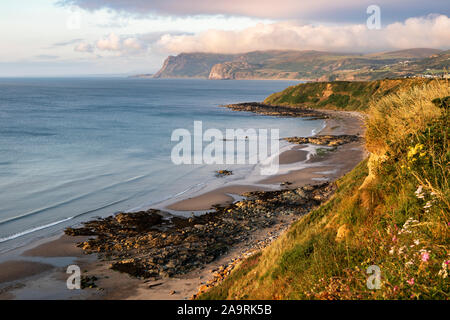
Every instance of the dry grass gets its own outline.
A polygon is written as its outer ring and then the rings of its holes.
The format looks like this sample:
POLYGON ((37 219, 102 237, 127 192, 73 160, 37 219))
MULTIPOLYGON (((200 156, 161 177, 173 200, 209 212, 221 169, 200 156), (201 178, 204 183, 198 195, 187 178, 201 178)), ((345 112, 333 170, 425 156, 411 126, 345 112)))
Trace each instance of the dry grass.
POLYGON ((330 201, 310 213, 291 226, 288 232, 263 251, 256 263, 244 264, 244 268, 237 268, 224 283, 203 295, 202 299, 448 299, 450 290, 449 282, 450 246, 449 174, 450 154, 448 134, 450 129, 448 111, 433 105, 432 100, 450 95, 449 83, 435 82, 382 98, 370 105, 367 138, 371 152, 376 152, 371 162, 366 160, 337 182, 337 191, 330 201), (372 265, 380 266, 382 276, 382 285, 380 290, 372 290, 366 287, 366 269, 372 265))
POLYGON ((413 134, 426 127, 428 123, 439 116, 441 111, 432 101, 435 97, 444 97, 450 95, 450 88, 447 81, 443 82, 434 81, 436 82, 426 83, 419 86, 415 86, 408 90, 403 91, 383 97, 377 101, 373 101, 369 107, 368 115, 366 139, 367 146, 371 152, 376 152, 379 150, 386 150, 388 144, 392 144, 404 140, 408 135, 413 134))

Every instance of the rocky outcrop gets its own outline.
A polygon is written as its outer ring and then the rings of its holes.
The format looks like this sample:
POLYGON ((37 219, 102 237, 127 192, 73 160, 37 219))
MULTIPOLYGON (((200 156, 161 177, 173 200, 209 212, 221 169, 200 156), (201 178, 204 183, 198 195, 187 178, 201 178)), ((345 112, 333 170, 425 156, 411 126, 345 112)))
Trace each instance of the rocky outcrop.
POLYGON ((322 112, 313 109, 303 108, 284 106, 270 105, 262 103, 256 102, 248 102, 246 103, 233 104, 227 105, 223 105, 222 107, 230 108, 235 111, 241 111, 252 112, 271 116, 294 117, 302 117, 307 118, 311 120, 318 119, 325 119, 329 117, 328 115, 322 112))
POLYGON ((217 64, 234 59, 234 55, 201 53, 183 53, 176 56, 169 56, 164 62, 162 68, 152 77, 157 78, 207 78, 209 75, 212 67, 217 64))
POLYGON ((209 263, 224 253, 234 244, 247 240, 254 231, 269 227, 278 223, 283 216, 298 216, 304 214, 321 203, 329 197, 334 190, 334 186, 327 183, 313 186, 307 186, 290 190, 259 192, 251 192, 244 195, 246 199, 233 204, 221 207, 217 206, 215 212, 199 216, 194 216, 188 219, 172 216, 170 220, 161 218, 169 214, 156 210, 151 210, 132 213, 120 213, 113 216, 84 223, 81 228, 67 228, 65 234, 94 236, 78 245, 87 253, 98 253, 100 258, 110 262, 112 269, 142 278, 157 278, 185 273, 193 269, 209 263))
POLYGON ((227 62, 214 65, 212 68, 208 78, 212 80, 221 80, 242 79, 250 79, 255 78, 254 70, 259 66, 252 65, 245 61, 238 61, 234 62, 227 62))
POLYGON ((287 142, 298 144, 312 144, 328 146, 332 147, 337 146, 351 142, 357 141, 361 139, 361 137, 354 135, 316 135, 312 137, 294 137, 284 138, 287 142))

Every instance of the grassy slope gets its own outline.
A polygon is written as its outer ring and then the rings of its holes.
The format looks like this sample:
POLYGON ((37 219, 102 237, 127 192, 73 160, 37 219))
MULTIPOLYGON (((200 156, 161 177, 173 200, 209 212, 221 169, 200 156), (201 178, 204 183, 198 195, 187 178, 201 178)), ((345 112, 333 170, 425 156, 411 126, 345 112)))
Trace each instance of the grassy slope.
POLYGON ((382 97, 399 91, 412 86, 421 85, 424 83, 428 83, 433 80, 411 79, 387 79, 365 82, 340 81, 330 82, 314 82, 301 84, 289 87, 283 91, 271 95, 263 101, 268 104, 277 105, 282 105, 329 109, 335 109, 351 111, 355 110, 364 111, 372 100, 377 100, 382 97))
POLYGON ((199 297, 203 299, 372 299, 449 298, 448 264, 450 259, 450 204, 449 172, 450 152, 448 143, 449 125, 448 113, 434 105, 431 101, 436 98, 450 95, 449 83, 433 82, 387 96, 371 103, 368 113, 367 146, 372 155, 337 182, 338 190, 328 202, 293 224, 287 232, 262 252, 247 259, 221 284, 199 297), (382 283, 380 290, 369 290, 366 285, 367 278, 366 269, 372 265, 380 266, 382 283))

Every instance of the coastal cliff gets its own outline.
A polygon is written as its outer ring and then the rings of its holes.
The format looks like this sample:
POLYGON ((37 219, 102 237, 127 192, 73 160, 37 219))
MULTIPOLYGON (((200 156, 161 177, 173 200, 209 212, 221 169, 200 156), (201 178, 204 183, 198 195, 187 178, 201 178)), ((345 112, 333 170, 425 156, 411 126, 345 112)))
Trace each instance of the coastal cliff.
POLYGON ((201 53, 183 53, 176 56, 169 56, 164 62, 162 67, 158 72, 154 74, 153 78, 207 78, 209 75, 212 67, 217 64, 223 62, 233 59, 233 55, 201 53))
MULTIPOLYGON (((392 92, 377 96, 367 107, 360 107, 367 116, 366 147, 371 156, 335 183, 336 192, 327 202, 292 224, 289 230, 267 248, 242 261, 224 281, 202 292, 199 299, 448 299, 450 290, 448 279, 449 268, 450 178, 448 165, 450 161, 449 130, 450 87, 448 81, 415 83, 405 82, 392 92)), ((288 101, 296 96, 290 90, 275 95, 277 99, 288 101)), ((343 103, 339 110, 355 109, 343 103)), ((300 93, 305 86, 297 86, 300 93)))

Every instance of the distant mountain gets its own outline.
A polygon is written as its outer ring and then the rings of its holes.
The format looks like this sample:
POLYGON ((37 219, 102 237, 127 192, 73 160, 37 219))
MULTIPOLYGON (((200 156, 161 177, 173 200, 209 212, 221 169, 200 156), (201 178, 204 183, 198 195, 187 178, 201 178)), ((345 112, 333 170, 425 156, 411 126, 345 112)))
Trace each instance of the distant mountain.
POLYGON ((327 52, 310 50, 306 51, 280 50, 257 51, 240 54, 186 53, 182 53, 176 56, 170 56, 166 59, 162 68, 153 76, 157 78, 198 78, 221 79, 295 79, 324 81, 337 80, 372 80, 390 77, 417 76, 417 75, 443 73, 444 68, 449 68, 449 51, 442 52, 441 50, 424 48, 414 48, 405 50, 367 54, 341 53, 327 52))

